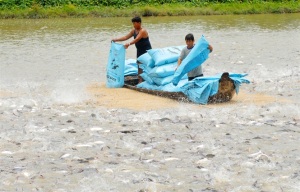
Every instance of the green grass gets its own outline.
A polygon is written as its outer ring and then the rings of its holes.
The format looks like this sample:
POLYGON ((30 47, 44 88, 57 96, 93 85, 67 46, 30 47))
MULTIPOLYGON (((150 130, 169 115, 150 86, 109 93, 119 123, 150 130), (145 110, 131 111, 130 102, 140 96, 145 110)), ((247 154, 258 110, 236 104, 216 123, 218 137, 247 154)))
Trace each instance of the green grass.
POLYGON ((8 9, 0 9, 0 19, 11 18, 47 18, 70 17, 129 17, 137 15, 144 16, 173 16, 196 15, 217 15, 240 14, 251 14, 280 13, 300 13, 300 1, 286 1, 284 2, 261 2, 255 3, 251 2, 237 3, 204 3, 197 6, 190 4, 174 4, 152 5, 133 6, 119 9, 115 7, 85 6, 76 6, 72 4, 54 7, 43 7, 37 4, 33 5, 29 8, 21 8, 15 7, 8 9))

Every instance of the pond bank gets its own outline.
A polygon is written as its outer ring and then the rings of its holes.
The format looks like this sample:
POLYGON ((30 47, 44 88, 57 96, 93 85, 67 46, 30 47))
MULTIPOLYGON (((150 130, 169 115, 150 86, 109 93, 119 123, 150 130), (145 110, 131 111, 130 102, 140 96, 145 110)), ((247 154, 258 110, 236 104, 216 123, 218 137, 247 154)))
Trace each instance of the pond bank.
POLYGON ((7 9, 0 9, 0 19, 15 18, 48 18, 85 17, 130 17, 135 15, 148 16, 175 16, 198 15, 222 15, 245 14, 263 14, 274 13, 278 14, 287 13, 300 13, 300 1, 295 1, 293 2, 275 2, 253 3, 210 3, 197 7, 189 5, 181 4, 146 5, 120 8, 114 7, 101 7, 95 6, 85 7, 81 7, 71 4, 55 7, 44 7, 37 5, 35 5, 29 8, 18 8, 18 7, 7 9))

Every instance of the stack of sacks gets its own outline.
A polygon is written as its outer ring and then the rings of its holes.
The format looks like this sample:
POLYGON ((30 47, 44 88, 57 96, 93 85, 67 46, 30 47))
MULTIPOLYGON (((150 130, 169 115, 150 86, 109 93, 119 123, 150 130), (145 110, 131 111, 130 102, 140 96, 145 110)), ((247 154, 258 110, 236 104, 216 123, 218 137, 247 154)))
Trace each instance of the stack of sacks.
MULTIPOLYGON (((219 81, 221 77, 222 74, 218 74, 220 75, 205 77, 200 77, 196 78, 182 86, 182 89, 185 95, 192 101, 196 103, 203 104, 207 104, 208 100, 209 97, 214 95, 218 92, 219 86, 219 81)), ((239 91, 239 86, 243 83, 250 83, 248 79, 243 78, 248 75, 246 74, 241 74, 229 73, 229 76, 234 82, 236 93, 237 95, 239 91)))
POLYGON ((135 59, 126 59, 125 61, 124 76, 133 76, 138 74, 138 67, 135 59))
POLYGON ((177 92, 182 91, 180 87, 186 83, 187 83, 187 75, 184 76, 178 84, 179 85, 175 86, 171 83, 174 75, 177 64, 178 59, 182 50, 184 46, 174 46, 158 49, 153 49, 149 50, 144 54, 137 59, 140 64, 139 65, 143 72, 141 76, 145 81, 137 85, 138 88, 142 88, 154 90, 159 90, 171 92, 177 92))

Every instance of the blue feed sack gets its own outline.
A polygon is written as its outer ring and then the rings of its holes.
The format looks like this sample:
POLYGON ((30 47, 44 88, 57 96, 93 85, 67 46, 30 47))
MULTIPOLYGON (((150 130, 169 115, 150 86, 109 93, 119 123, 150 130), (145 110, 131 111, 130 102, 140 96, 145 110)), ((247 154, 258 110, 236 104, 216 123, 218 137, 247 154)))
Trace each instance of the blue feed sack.
POLYGON ((149 76, 152 77, 166 77, 174 74, 175 73, 175 69, 177 65, 177 61, 169 64, 166 64, 161 66, 157 66, 151 69, 148 73, 149 76))
POLYGON ((139 68, 141 68, 142 69, 144 73, 148 74, 148 73, 153 69, 145 64, 139 64, 139 68))
POLYGON ((131 76, 129 75, 133 76, 138 74, 138 67, 135 59, 126 59, 125 62, 124 76, 131 76))
POLYGON ((155 85, 154 80, 153 82, 152 78, 149 77, 147 73, 143 72, 145 73, 140 74, 140 75, 144 80, 150 84, 155 85))
POLYGON ((151 77, 151 78, 155 84, 161 86, 161 85, 165 85, 171 82, 173 78, 172 76, 169 76, 161 78, 159 77, 151 77))
POLYGON ((148 52, 147 52, 143 54, 137 58, 137 60, 138 62, 146 65, 151 68, 153 68, 155 65, 155 63, 151 56, 150 56, 148 52))
POLYGON ((157 49, 153 49, 147 50, 147 51, 154 61, 155 62, 155 66, 160 66, 166 64, 172 63, 177 61, 184 46, 171 46, 173 47, 169 47, 157 49))
POLYGON ((113 42, 112 41, 111 46, 108 61, 107 65, 106 74, 107 79, 106 84, 107 87, 112 88, 118 88, 123 87, 124 83, 124 79, 125 51, 124 45, 113 42))
POLYGON ((151 90, 160 90, 159 86, 155 85, 156 84, 150 83, 151 82, 144 80, 146 81, 144 81, 141 83, 140 83, 135 87, 140 88, 151 90))
MULTIPOLYGON (((152 77, 148 75, 150 74, 146 74, 148 73, 144 71, 142 74, 140 74, 141 77, 150 84, 151 84, 159 86, 165 85, 171 83, 173 78, 173 75, 172 75, 165 77, 152 77)), ((184 79, 188 79, 188 78, 187 74, 182 77, 182 81, 184 79)))
MULTIPOLYGON (((165 77, 151 77, 148 75, 156 85, 165 85, 172 82, 173 78, 173 75, 172 75, 165 77)), ((188 77, 186 73, 182 78, 181 80, 186 79, 188 79, 188 77)))
POLYGON ((202 64, 208 57, 210 51, 208 48, 209 44, 203 35, 202 36, 195 45, 188 55, 182 62, 181 64, 177 69, 174 74, 173 84, 176 85, 177 85, 180 80, 182 76, 191 71, 202 64))
POLYGON ((183 92, 182 87, 184 85, 187 83, 188 79, 184 79, 180 81, 177 86, 175 86, 171 83, 169 83, 165 85, 160 86, 158 85, 152 84, 146 81, 143 82, 137 85, 138 88, 142 88, 150 90, 164 91, 169 92, 183 92))

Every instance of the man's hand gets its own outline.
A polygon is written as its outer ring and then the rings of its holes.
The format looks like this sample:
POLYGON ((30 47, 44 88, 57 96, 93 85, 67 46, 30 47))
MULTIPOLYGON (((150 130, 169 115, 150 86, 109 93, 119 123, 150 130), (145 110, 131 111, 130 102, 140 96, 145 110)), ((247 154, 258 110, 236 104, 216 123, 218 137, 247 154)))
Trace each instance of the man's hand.
POLYGON ((112 40, 113 42, 117 42, 118 40, 118 38, 113 38, 112 40))
POLYGON ((127 43, 124 45, 125 49, 127 49, 130 45, 131 44, 127 43))
POLYGON ((210 51, 211 53, 213 51, 213 47, 210 45, 209 44, 208 48, 210 51))
POLYGON ((181 58, 179 58, 177 62, 177 67, 176 65, 175 72, 181 64, 182 62, 181 58))

